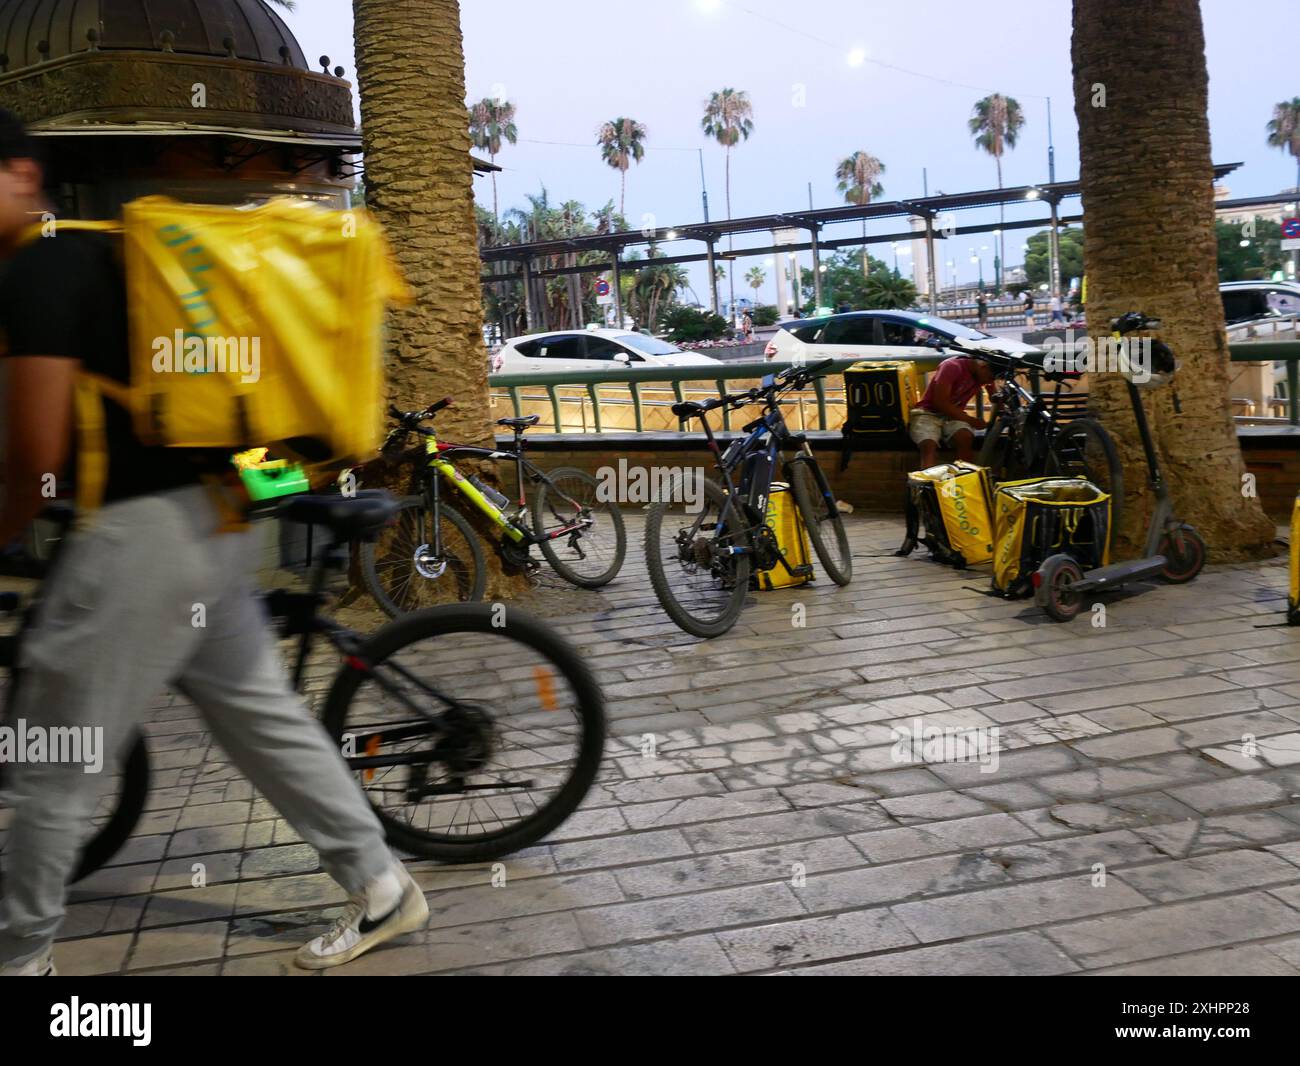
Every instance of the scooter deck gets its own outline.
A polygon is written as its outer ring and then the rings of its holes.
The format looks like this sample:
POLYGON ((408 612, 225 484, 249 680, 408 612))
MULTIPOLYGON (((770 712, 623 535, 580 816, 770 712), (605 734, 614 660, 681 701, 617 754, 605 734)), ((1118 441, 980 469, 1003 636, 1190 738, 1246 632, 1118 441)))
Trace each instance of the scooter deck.
POLYGON ((1141 559, 1118 562, 1084 572, 1082 581, 1074 582, 1072 589, 1083 592, 1115 587, 1129 582, 1159 575, 1168 563, 1165 556, 1157 555, 1141 559))

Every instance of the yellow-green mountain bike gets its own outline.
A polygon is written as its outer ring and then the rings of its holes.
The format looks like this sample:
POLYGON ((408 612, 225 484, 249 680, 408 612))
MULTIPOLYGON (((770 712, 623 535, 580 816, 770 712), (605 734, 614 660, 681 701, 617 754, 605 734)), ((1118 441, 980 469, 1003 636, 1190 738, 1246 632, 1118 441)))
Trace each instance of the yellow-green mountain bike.
POLYGON ((537 415, 497 420, 514 432, 513 448, 494 449, 440 441, 428 422, 452 401, 443 399, 422 410, 405 412, 389 407, 394 424, 383 447, 386 453, 398 452, 412 432, 424 437, 424 449, 414 493, 404 498, 396 523, 374 542, 361 545, 361 564, 367 587, 381 607, 392 616, 440 603, 472 601, 483 598, 487 574, 483 545, 467 519, 443 499, 443 482, 502 531, 494 545, 509 566, 531 572, 541 565, 531 554, 535 545, 556 573, 576 586, 590 589, 605 585, 619 573, 627 550, 623 517, 614 501, 601 499, 597 478, 574 468, 543 471, 524 456, 524 431, 539 420, 537 415), (469 459, 508 461, 516 465, 518 492, 514 501, 476 476, 458 469, 455 462, 469 459), (526 486, 534 485, 531 501, 526 486))

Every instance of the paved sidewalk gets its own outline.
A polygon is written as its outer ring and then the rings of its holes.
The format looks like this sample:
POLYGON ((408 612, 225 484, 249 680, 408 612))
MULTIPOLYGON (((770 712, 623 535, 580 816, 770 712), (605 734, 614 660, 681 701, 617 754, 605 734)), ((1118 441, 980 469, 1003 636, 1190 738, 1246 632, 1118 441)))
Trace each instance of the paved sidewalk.
MULTIPOLYGON (((1285 563, 1212 568, 1191 585, 1108 599, 1104 628, 1085 615, 1062 627, 1027 605, 981 596, 988 575, 893 558, 900 522, 854 516, 855 582, 757 594, 730 636, 700 643, 668 623, 648 590, 635 520, 627 571, 601 595, 548 586, 537 602, 590 657, 609 698, 614 734, 599 782, 583 808, 546 843, 504 861, 505 883, 489 868, 410 863, 433 911, 428 930, 332 973, 471 973, 1300 974, 1300 629, 1257 627, 1282 620, 1285 563), (968 761, 900 762, 893 730, 917 723, 942 729, 998 728, 997 770, 968 761)), ((341 898, 312 855, 236 773, 179 699, 153 711, 149 732, 157 772, 148 820, 114 865, 78 886, 57 960, 63 973, 290 974, 292 950, 335 915, 341 898), (208 887, 189 888, 193 863, 206 864, 208 887)))

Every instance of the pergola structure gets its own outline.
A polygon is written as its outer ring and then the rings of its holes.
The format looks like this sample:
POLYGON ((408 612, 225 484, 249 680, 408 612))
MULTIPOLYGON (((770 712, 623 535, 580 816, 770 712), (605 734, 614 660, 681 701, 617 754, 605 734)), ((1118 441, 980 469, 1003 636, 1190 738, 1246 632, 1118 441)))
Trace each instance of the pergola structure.
MULTIPOLYGON (((623 269, 703 261, 708 264, 711 309, 717 314, 719 304, 715 268, 716 259, 805 251, 811 251, 816 303, 822 304, 820 260, 821 251, 924 238, 927 258, 927 287, 931 310, 935 310, 938 292, 934 247, 936 233, 946 238, 1002 230, 1049 228, 1052 295, 1060 295, 1061 284, 1057 235, 1060 225, 1081 221, 1083 215, 1060 216, 1060 202, 1082 194, 1079 181, 1068 181, 851 205, 611 233, 483 248, 480 259, 485 263, 517 263, 519 269, 481 275, 483 284, 496 284, 522 278, 526 313, 530 328, 534 319, 531 280, 575 274, 612 272, 616 318, 622 320, 620 277, 623 269), (1041 200, 1050 210, 1047 218, 956 227, 946 216, 960 210, 1021 203, 1041 200), (824 240, 820 234, 827 225, 899 217, 922 220, 924 229, 824 240), (756 246, 719 253, 717 245, 724 236, 794 228, 808 231, 806 242, 756 246), (622 259, 627 248, 671 241, 689 240, 703 243, 704 251, 637 261, 634 265, 622 259), (605 261, 537 270, 533 263, 544 256, 601 252, 605 261)), ((1217 182, 1243 164, 1215 164, 1214 177, 1217 182)))

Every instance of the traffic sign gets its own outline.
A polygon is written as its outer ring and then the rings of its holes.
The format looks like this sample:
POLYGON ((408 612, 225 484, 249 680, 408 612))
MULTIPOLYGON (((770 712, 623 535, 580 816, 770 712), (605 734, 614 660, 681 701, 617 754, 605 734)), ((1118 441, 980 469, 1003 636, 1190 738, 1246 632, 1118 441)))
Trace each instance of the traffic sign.
POLYGON ((1282 220, 1281 227, 1282 236, 1288 238, 1300 238, 1300 218, 1296 217, 1293 217, 1282 220))
POLYGON ((597 296, 608 296, 611 291, 610 285, 608 281, 602 278, 596 281, 595 289, 597 296))

